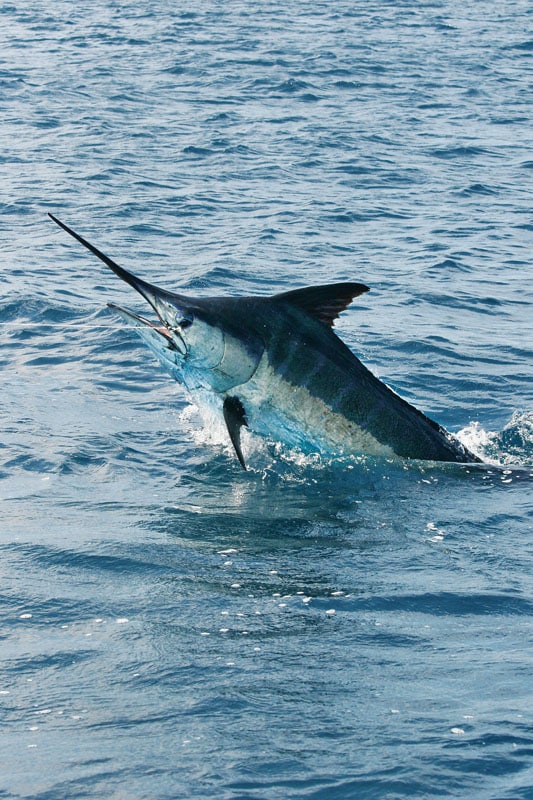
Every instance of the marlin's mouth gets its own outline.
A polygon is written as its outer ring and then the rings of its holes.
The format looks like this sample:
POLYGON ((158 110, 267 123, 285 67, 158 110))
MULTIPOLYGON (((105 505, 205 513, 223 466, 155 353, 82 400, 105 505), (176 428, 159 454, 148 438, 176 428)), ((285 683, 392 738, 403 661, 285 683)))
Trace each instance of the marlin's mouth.
POLYGON ((165 321, 159 315, 159 324, 120 306, 113 303, 108 303, 107 306, 111 309, 116 312, 130 325, 137 328, 148 328, 152 331, 158 334, 166 340, 166 347, 170 350, 178 351, 184 357, 187 353, 187 349, 185 343, 177 330, 172 331, 167 325, 165 321))

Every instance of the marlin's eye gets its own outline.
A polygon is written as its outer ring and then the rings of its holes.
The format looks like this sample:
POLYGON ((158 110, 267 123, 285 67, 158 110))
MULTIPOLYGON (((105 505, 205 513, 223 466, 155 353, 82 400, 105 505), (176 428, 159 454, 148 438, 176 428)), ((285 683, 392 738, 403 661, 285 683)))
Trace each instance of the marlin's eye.
POLYGON ((179 322, 179 327, 183 330, 189 328, 192 324, 192 320, 185 318, 179 322))

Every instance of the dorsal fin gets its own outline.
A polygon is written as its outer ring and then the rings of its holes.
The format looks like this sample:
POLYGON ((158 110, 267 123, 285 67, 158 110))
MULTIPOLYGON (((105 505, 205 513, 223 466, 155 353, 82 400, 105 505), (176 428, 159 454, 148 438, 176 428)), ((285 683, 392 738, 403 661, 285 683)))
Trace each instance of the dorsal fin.
POLYGON ((332 327, 339 314, 348 307, 354 298, 368 291, 370 287, 357 283, 346 282, 340 283, 309 287, 276 294, 273 298, 292 303, 318 319, 326 325, 332 327))

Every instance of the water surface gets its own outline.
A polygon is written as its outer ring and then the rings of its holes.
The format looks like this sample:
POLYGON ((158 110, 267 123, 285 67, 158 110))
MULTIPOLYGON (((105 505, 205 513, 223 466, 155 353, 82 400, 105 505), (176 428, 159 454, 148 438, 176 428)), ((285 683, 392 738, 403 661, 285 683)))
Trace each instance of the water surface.
POLYGON ((155 4, 96 2, 87 7, 64 2, 0 6, 1 208, 3 237, 0 299, 1 529, 1 796, 6 798, 265 799, 455 798, 525 800, 533 793, 531 691, 533 406, 531 392, 531 52, 526 2, 343 2, 155 4), (163 374, 142 345, 104 306, 110 300, 144 310, 131 291, 47 219, 50 210, 126 266, 154 283, 202 294, 265 294, 332 280, 361 280, 373 289, 339 320, 337 331, 359 357, 394 389, 454 432, 489 461, 483 468, 358 459, 326 463, 247 438, 244 444, 251 470, 243 474, 217 421, 206 426, 181 389, 163 374))

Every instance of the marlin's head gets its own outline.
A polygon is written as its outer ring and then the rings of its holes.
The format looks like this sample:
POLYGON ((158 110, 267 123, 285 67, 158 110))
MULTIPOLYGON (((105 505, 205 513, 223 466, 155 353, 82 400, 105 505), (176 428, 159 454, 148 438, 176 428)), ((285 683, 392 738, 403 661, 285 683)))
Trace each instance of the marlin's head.
POLYGON ((261 357, 263 345, 256 337, 247 335, 243 331, 241 336, 235 325, 235 312, 227 302, 213 298, 190 298, 150 284, 121 267, 97 248, 50 213, 51 219, 99 258, 119 277, 140 293, 156 313, 158 320, 153 321, 112 303, 107 304, 133 327, 171 375, 191 389, 202 387, 211 389, 217 392, 225 392, 249 379, 255 371, 261 357))

